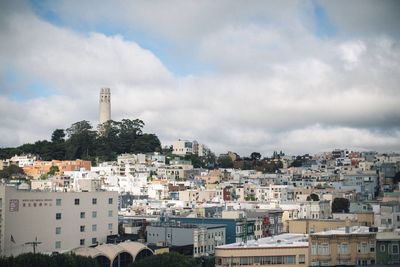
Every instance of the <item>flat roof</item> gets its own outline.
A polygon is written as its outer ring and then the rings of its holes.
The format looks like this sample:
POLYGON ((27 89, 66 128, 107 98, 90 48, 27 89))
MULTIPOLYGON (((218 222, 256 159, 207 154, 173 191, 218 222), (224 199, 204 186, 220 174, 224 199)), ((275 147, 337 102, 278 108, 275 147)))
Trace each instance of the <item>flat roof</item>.
POLYGON ((346 235, 353 234, 351 235, 357 234, 361 234, 359 235, 366 234, 376 234, 376 232, 371 232, 369 231, 369 227, 363 226, 350 226, 349 229, 349 233, 346 233, 345 227, 341 227, 337 229, 319 232, 311 234, 311 236, 322 236, 327 235, 325 236, 334 235, 346 235))
POLYGON ((308 239, 308 235, 304 234, 291 234, 287 233, 289 234, 284 234, 263 238, 256 240, 250 240, 245 243, 241 242, 239 243, 235 243, 219 246, 218 245, 217 249, 224 249, 247 248, 271 248, 282 247, 280 248, 287 247, 308 247, 309 245, 308 239))

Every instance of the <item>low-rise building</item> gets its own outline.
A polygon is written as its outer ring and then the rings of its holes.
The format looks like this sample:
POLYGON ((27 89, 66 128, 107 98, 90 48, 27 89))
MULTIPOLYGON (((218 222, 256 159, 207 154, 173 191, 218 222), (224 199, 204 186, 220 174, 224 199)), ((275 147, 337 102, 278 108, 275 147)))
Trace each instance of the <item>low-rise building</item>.
POLYGON ((362 226, 347 226, 342 228, 310 234, 310 266, 331 266, 348 265, 352 266, 361 265, 371 265, 375 264, 375 245, 377 228, 373 228, 362 226))
POLYGON ((396 232, 390 231, 392 232, 383 232, 377 233, 376 240, 376 260, 377 264, 390 265, 395 265, 400 266, 400 231, 394 231, 396 232))
POLYGON ((230 244, 217 247, 215 253, 215 265, 216 267, 241 265, 242 266, 263 266, 278 265, 283 267, 290 266, 308 266, 309 244, 307 235, 299 234, 283 234, 275 236, 263 238, 249 241, 230 244))
POLYGON ((176 222, 164 222, 160 223, 154 223, 146 227, 147 233, 147 242, 150 244, 161 244, 165 246, 178 247, 193 246, 193 256, 196 257, 213 255, 215 247, 221 245, 225 244, 225 235, 226 237, 225 225, 211 224, 188 224, 176 222))

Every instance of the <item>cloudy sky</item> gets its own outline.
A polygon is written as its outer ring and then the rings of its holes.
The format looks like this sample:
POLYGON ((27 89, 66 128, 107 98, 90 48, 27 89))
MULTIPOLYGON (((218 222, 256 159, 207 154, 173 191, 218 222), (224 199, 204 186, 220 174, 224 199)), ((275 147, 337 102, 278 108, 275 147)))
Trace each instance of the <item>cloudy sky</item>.
POLYGON ((13 146, 42 139, 48 139, 55 128, 66 128, 79 120, 89 120, 95 125, 98 120, 98 95, 101 87, 110 87, 112 91, 112 118, 118 120, 125 118, 140 118, 146 122, 145 132, 157 133, 164 146, 178 139, 197 140, 208 145, 216 154, 231 150, 245 156, 256 150, 267 156, 275 150, 282 150, 288 153, 311 153, 346 147, 359 150, 400 151, 400 1, 367 1, 254 1, 215 1, 211 0, 193 1, 50 1, 0 1, 0 147, 13 146))

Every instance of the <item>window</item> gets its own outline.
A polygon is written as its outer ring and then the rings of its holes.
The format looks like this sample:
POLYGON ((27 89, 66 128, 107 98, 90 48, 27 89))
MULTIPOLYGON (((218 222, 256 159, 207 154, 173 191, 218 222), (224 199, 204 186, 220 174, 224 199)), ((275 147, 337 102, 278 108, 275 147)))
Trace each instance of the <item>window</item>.
POLYGON ((381 244, 380 247, 381 252, 385 252, 385 245, 381 244))
POLYGON ((92 204, 95 205, 97 204, 97 198, 92 198, 92 204))
POLYGON ((300 255, 299 256, 299 264, 304 264, 305 262, 305 256, 306 255, 302 254, 300 255))
POLYGON ((348 254, 349 252, 349 248, 347 243, 342 243, 340 246, 340 253, 343 254, 348 254))
POLYGON ((96 218, 97 216, 97 211, 92 211, 92 218, 96 218))
POLYGON ((61 213, 56 213, 56 220, 61 220, 61 213))
POLYGON ((318 247, 317 244, 312 244, 311 247, 311 255, 317 255, 317 251, 318 247))
POLYGON ((83 246, 85 245, 85 239, 80 239, 80 245, 83 246))
POLYGON ((113 225, 114 224, 110 223, 108 225, 108 230, 112 230, 113 229, 113 225))
POLYGON ((56 227, 56 233, 57 235, 61 234, 61 227, 56 227))
POLYGON ((92 226, 92 231, 97 231, 97 226, 98 225, 94 224, 92 226))
POLYGON ((329 255, 330 253, 330 248, 328 243, 325 243, 321 244, 319 247, 318 245, 319 253, 319 254, 324 255, 329 255))
POLYGON ((110 210, 108 212, 108 217, 112 217, 113 216, 113 212, 114 211, 110 210))
POLYGON ((80 212, 80 217, 81 219, 85 218, 85 212, 80 212))
POLYGON ((392 244, 392 253, 395 254, 399 254, 399 245, 397 244, 392 244))
POLYGON ((92 238, 92 244, 97 244, 97 238, 92 238))
POLYGON ((363 244, 362 242, 359 246, 359 253, 364 254, 368 253, 368 244, 363 242, 363 244))
POLYGON ((113 198, 109 198, 108 200, 108 204, 113 204, 113 198))
POLYGON ((56 249, 60 249, 61 247, 61 241, 56 241, 55 243, 55 247, 56 249))
POLYGON ((80 203, 80 199, 75 199, 74 202, 75 205, 79 205, 80 203))
POLYGON ((56 199, 56 206, 61 206, 61 199, 56 199))
POLYGON ((80 227, 80 232, 85 232, 85 227, 86 226, 82 225, 80 227))

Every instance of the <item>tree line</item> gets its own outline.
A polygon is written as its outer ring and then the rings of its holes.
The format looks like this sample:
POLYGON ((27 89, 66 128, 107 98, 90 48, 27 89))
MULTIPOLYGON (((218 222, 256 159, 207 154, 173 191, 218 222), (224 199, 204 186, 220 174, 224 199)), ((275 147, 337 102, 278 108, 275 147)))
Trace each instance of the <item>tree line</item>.
POLYGON ((161 152, 161 144, 157 136, 154 134, 143 133, 144 121, 137 119, 124 119, 120 121, 111 120, 99 125, 96 130, 89 122, 85 120, 74 123, 67 129, 55 129, 51 136, 51 141, 45 140, 36 141, 34 144, 29 143, 16 147, 0 148, 0 159, 8 159, 15 155, 26 154, 32 154, 37 155, 43 160, 71 160, 78 159, 91 160, 91 162, 116 160, 117 155, 124 153, 136 153, 161 152))

